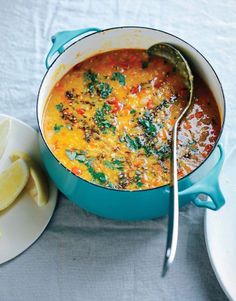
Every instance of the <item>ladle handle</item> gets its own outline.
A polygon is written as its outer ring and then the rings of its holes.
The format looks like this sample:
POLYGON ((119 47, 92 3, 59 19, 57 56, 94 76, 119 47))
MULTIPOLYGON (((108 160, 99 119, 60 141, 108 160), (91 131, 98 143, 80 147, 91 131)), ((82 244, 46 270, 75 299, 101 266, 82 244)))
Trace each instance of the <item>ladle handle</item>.
POLYGON ((168 230, 166 248, 164 263, 163 267, 162 276, 164 277, 169 267, 174 260, 176 252, 177 246, 178 237, 179 217, 179 205, 178 182, 178 178, 177 155, 177 134, 178 122, 176 122, 173 129, 172 137, 173 141, 172 150, 172 181, 170 189, 170 201, 169 205, 168 226, 168 230))

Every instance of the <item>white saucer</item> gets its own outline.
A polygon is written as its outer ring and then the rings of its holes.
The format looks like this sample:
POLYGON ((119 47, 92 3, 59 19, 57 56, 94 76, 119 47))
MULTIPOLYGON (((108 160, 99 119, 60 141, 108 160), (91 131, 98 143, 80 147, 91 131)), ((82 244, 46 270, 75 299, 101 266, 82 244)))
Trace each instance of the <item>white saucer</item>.
POLYGON ((210 210, 206 210, 205 221, 205 239, 210 260, 219 283, 230 300, 236 301, 236 148, 234 148, 230 155, 226 158, 220 178, 220 185, 226 199, 226 203, 220 210, 215 212, 210 210))
MULTIPOLYGON (((50 189, 49 202, 45 205, 39 208, 37 205, 26 193, 21 194, 13 205, 8 208, 4 211, 0 212, 0 264, 1 264, 12 259, 24 251, 35 242, 45 229, 54 211, 57 199, 57 190, 51 181, 49 181, 50 189)), ((10 164, 9 155, 14 151, 18 150, 27 152, 34 158, 40 162, 38 142, 38 133, 32 128, 26 124, 16 119, 6 115, 0 114, 0 121, 6 118, 11 119, 11 125, 7 144, 2 157, 0 160, 0 171, 6 169, 10 164)))

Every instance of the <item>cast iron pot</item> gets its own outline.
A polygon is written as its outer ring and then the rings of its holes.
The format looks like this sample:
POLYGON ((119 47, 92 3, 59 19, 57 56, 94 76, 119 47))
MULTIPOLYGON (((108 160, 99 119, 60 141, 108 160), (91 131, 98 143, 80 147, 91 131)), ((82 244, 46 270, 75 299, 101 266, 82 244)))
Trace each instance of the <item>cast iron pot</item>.
MULTIPOLYGON (((47 71, 40 86, 37 103, 37 116, 40 133, 39 138, 41 153, 46 170, 60 191, 69 199, 88 211, 104 217, 120 220, 141 220, 155 218, 168 214, 170 189, 168 185, 152 189, 136 191, 124 191, 106 188, 87 181, 73 174, 57 160, 45 141, 42 128, 42 117, 45 103, 50 92, 56 82, 76 64, 95 54, 116 49, 129 48, 138 48, 147 49, 152 45, 159 42, 171 43, 183 52, 200 75, 206 82, 213 93, 219 108, 222 122, 221 135, 225 118, 225 100, 221 84, 215 72, 207 60, 193 47, 181 39, 171 34, 150 28, 138 27, 119 27, 102 30, 95 28, 89 28, 72 31, 59 32, 51 38, 53 45, 46 59, 47 71), (86 36, 86 32, 94 32, 86 36), (78 39, 80 35, 84 37, 78 39)), ((192 201, 197 206, 217 210, 224 204, 224 198, 220 189, 218 178, 223 162, 224 156, 222 147, 219 143, 219 137, 215 147, 206 159, 199 167, 179 181, 180 207, 192 201)))

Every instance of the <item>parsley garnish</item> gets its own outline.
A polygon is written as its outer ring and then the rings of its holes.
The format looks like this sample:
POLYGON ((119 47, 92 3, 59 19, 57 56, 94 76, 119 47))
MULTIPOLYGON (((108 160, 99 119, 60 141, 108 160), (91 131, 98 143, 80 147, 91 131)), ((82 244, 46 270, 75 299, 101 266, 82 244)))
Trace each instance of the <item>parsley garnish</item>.
POLYGON ((135 114, 136 112, 135 108, 134 110, 133 108, 130 112, 131 114, 135 114))
POLYGON ((58 133, 61 129, 63 126, 64 125, 60 125, 56 124, 55 123, 54 128, 55 133, 58 133))
POLYGON ((63 104, 61 103, 57 104, 56 103, 55 108, 60 112, 61 112, 63 108, 63 104))
POLYGON ((94 161, 90 158, 89 160, 86 156, 86 152, 84 151, 79 151, 65 150, 65 152, 68 158, 73 161, 74 160, 76 160, 81 163, 85 164, 89 173, 90 173, 93 178, 93 179, 101 184, 103 184, 107 182, 107 176, 102 172, 96 172, 92 165, 92 161, 94 161))
POLYGON ((124 166, 124 162, 120 160, 116 159, 115 159, 111 161, 106 160, 104 161, 104 165, 109 168, 113 170, 115 169, 122 170, 123 170, 124 166))
POLYGON ((124 141, 125 141, 127 145, 130 150, 135 151, 141 148, 141 146, 139 140, 137 138, 139 137, 137 137, 134 139, 132 139, 127 133, 124 137, 124 141))
POLYGON ((100 130, 104 133, 107 133, 107 130, 111 129, 114 133, 116 129, 105 117, 107 115, 108 115, 111 110, 111 106, 109 104, 105 103, 104 102, 103 108, 102 106, 101 110, 96 110, 96 113, 94 117, 95 122, 100 130))
POLYGON ((105 99, 111 94, 112 90, 112 89, 108 83, 102 82, 99 81, 98 78, 97 74, 93 72, 90 70, 89 70, 84 73, 84 81, 87 82, 88 82, 87 87, 88 87, 88 91, 93 94, 97 93, 102 99, 105 99))
POLYGON ((121 86, 125 86, 126 82, 125 80, 125 76, 119 72, 114 72, 112 75, 111 80, 118 80, 118 81, 121 86))

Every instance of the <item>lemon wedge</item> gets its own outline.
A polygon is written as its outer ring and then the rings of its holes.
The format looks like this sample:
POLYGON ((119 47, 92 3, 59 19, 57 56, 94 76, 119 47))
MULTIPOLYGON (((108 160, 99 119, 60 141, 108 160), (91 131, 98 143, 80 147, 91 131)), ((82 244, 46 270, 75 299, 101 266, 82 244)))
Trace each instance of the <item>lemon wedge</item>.
POLYGON ((2 156, 5 149, 7 143, 8 135, 10 128, 11 120, 9 119, 5 119, 0 122, 0 160, 2 156))
POLYGON ((20 159, 18 159, 13 163, 4 171, 0 174, 0 211, 5 209, 13 203, 24 188, 29 178, 29 169, 27 165, 24 160, 20 159))
POLYGON ((15 151, 10 157, 11 161, 13 162, 19 159, 23 159, 25 161, 29 168, 30 174, 28 182, 25 189, 30 195, 34 200, 39 207, 40 207, 47 203, 48 201, 49 194, 48 189, 48 184, 45 180, 46 176, 41 168, 27 153, 19 151, 15 151))

